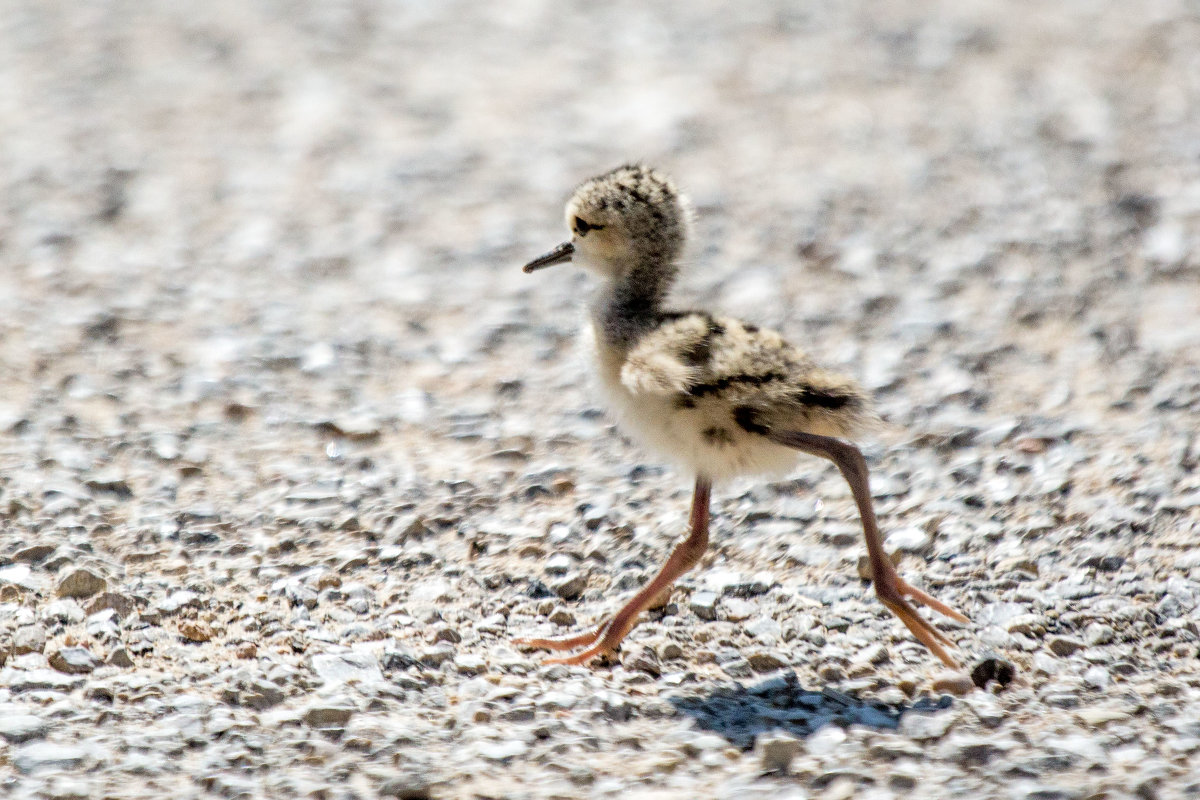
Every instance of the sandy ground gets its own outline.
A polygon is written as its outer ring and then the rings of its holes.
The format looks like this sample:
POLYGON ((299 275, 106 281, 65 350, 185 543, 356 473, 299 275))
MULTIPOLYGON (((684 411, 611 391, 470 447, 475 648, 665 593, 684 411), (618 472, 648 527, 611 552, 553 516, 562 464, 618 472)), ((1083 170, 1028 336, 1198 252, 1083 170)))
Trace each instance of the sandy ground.
POLYGON ((11 798, 380 797, 1174 798, 1200 791, 1200 552, 1200 9, 1188 2, 718 4, 139 2, 92 4, 0 0, 0 730, 0 794, 11 798), (879 513, 907 576, 972 617, 970 626, 945 625, 969 665, 993 655, 1017 666, 1013 683, 941 700, 944 671, 877 603, 855 572, 861 546, 848 493, 832 469, 807 463, 790 479, 718 487, 711 556, 627 642, 620 665, 549 669, 511 637, 582 629, 647 580, 683 531, 690 479, 650 461, 611 429, 587 380, 576 336, 588 280, 566 269, 526 277, 518 266, 562 240, 561 204, 577 181, 634 158, 661 166, 692 196, 699 216, 678 299, 776 327, 871 389, 890 426, 867 444, 879 513))

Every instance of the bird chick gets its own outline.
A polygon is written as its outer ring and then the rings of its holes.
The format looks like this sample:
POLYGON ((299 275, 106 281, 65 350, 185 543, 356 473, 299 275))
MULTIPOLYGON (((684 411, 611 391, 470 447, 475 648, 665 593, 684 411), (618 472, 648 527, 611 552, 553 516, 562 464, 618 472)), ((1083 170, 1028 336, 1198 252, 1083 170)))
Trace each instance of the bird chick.
POLYGON ((582 183, 567 203, 565 215, 572 239, 523 266, 528 273, 570 260, 596 276, 600 284, 591 301, 587 332, 600 386, 620 428, 635 441, 696 477, 688 536, 672 553, 657 575, 614 615, 589 633, 561 639, 523 639, 517 643, 553 650, 587 649, 552 662, 578 664, 615 651, 643 611, 665 598, 678 578, 698 562, 707 546, 712 481, 743 475, 786 473, 803 453, 832 460, 849 484, 861 518, 876 595, 925 646, 951 667, 957 664, 942 647, 952 642, 916 612, 910 600, 965 623, 967 618, 901 579, 884 550, 871 501, 866 463, 859 450, 847 441, 878 420, 866 395, 853 381, 826 370, 778 334, 738 320, 701 311, 675 311, 664 308, 688 234, 691 214, 686 200, 667 177, 644 165, 626 165, 582 183))

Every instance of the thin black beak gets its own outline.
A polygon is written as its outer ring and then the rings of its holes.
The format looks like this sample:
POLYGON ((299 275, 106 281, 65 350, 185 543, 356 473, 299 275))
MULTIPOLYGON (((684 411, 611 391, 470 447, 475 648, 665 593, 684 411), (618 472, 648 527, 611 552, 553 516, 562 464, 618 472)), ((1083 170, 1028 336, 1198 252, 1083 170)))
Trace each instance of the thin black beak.
POLYGON ((531 273, 537 270, 570 261, 574 252, 574 247, 572 242, 565 242, 549 252, 532 260, 523 267, 524 273, 531 273))

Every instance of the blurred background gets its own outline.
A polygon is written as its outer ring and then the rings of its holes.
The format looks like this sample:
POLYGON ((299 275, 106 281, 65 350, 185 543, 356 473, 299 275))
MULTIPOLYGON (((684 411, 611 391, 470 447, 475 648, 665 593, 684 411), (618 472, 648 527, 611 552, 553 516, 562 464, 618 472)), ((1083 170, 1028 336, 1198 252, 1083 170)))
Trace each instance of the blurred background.
POLYGON ((48 383, 33 366, 103 385, 120 368, 123 395, 156 370, 80 343, 80 327, 103 317, 146 357, 222 393, 242 357, 378 358, 339 401, 388 407, 393 392, 416 388, 459 404, 501 379, 545 380, 556 373, 528 362, 560 344, 530 330, 571 338, 575 320, 562 312, 585 287, 575 275, 522 276, 516 266, 563 238, 560 205, 576 182, 625 161, 641 158, 672 173, 699 207, 699 224, 681 302, 705 302, 779 326, 833 362, 851 363, 879 390, 909 378, 905 358, 920 349, 966 393, 997 381, 1009 388, 984 402, 990 412, 1023 413, 1068 398, 1100 413, 1141 385, 1153 395, 1161 377, 1121 361, 1135 348, 1161 354, 1167 380, 1195 381, 1197 335, 1197 233, 1200 208, 1200 23, 1193 3, 747 3, 730 13, 722 4, 368 2, 26 3, 6 1, 0 25, 0 312, 0 365, 10 417, 48 383))
MULTIPOLYGON (((1118 552, 1144 588, 1183 564, 1200 511, 1200 8, 1194 0, 728 3, 215 0, 211 2, 0 0, 0 541, 9 555, 34 537, 58 547, 54 568, 91 559, 122 590, 155 603, 178 585, 233 605, 316 563, 346 565, 372 598, 367 630, 319 617, 337 598, 308 611, 283 604, 276 628, 216 617, 232 638, 208 644, 218 665, 239 640, 290 653, 320 623, 344 643, 427 633, 407 592, 422 575, 452 582, 464 654, 482 652, 522 670, 532 657, 497 647, 544 621, 520 582, 565 548, 587 565, 580 625, 660 562, 685 516, 687 479, 660 468, 613 433, 588 385, 575 343, 587 279, 567 269, 524 276, 519 265, 563 240, 562 204, 579 181, 633 159, 660 166, 692 197, 699 216, 677 299, 777 327, 817 357, 862 379, 893 426, 871 450, 884 522, 916 532, 915 553, 940 560, 940 598, 967 611, 1004 596, 1004 558, 1047 558, 1032 587, 1059 613, 1079 608, 1079 597, 1053 597, 1061 575, 1118 552), (378 543, 420 550, 404 568, 381 566, 378 543), (512 628, 474 634, 472 619, 513 614, 512 628)), ((847 602, 858 633, 888 638, 916 665, 926 658, 864 594, 852 568, 859 537, 838 478, 807 464, 798 483, 721 490, 715 550, 748 574, 769 565, 823 602, 847 602)), ((1167 639, 1140 668, 1165 670, 1187 654, 1167 639)), ((840 661, 821 648, 788 656, 802 670, 840 661)), ((184 662, 169 636, 138 658, 184 662)), ((458 742, 439 721, 426 736, 458 742)))

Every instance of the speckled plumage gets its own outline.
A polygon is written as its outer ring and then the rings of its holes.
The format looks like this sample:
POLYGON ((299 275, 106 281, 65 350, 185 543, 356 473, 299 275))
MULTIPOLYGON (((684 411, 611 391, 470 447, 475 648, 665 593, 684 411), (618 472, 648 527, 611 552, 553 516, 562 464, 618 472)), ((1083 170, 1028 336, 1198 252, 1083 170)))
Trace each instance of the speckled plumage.
POLYGON ((796 462, 798 453, 763 436, 773 429, 799 430, 823 435, 852 436, 875 419, 866 397, 853 381, 825 370, 778 334, 735 319, 698 312, 667 311, 662 306, 676 276, 692 213, 684 199, 668 179, 650 168, 631 164, 580 184, 567 204, 566 217, 573 234, 574 259, 604 279, 591 305, 590 349, 608 405, 622 431, 654 453, 702 477, 722 479, 744 474, 787 472, 796 462))
POLYGON ((689 538, 678 546, 656 577, 610 620, 590 633, 568 639, 527 639, 523 643, 557 650, 588 646, 588 650, 560 661, 576 664, 615 651, 639 614, 668 592, 676 579, 697 563, 706 548, 711 481, 746 474, 787 472, 802 453, 832 460, 849 483, 862 520, 877 595, 926 646, 951 666, 955 663, 940 646, 950 641, 915 612, 906 597, 965 622, 964 616, 902 581, 886 555, 871 504, 866 465, 861 453, 845 440, 877 420, 865 395, 853 381, 824 369, 779 334, 744 322, 699 311, 669 311, 663 304, 676 277, 692 214, 686 201, 666 177, 644 165, 626 165, 582 183, 566 204, 566 220, 572 239, 526 265, 526 273, 571 260, 595 274, 601 282, 590 304, 589 349, 608 405, 622 431, 648 449, 694 473, 696 481, 689 538))
POLYGON ((764 435, 773 429, 801 430, 820 435, 852 436, 874 420, 867 399, 852 381, 820 368, 805 353, 787 343, 777 332, 758 329, 730 317, 715 317, 703 312, 661 313, 655 323, 624 349, 617 341, 602 341, 603 330, 593 330, 600 378, 620 427, 653 452, 699 475, 719 479, 748 474, 779 474, 794 467, 798 451, 774 443, 764 435))

